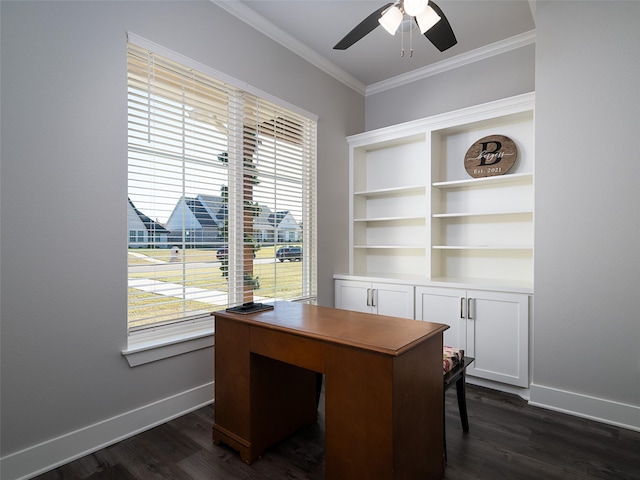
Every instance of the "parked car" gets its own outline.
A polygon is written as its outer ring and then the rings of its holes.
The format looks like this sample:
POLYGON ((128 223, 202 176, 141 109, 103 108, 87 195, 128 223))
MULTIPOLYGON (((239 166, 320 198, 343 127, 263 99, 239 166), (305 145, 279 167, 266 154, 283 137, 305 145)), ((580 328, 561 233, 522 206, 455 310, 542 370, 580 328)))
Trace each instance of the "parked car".
POLYGON ((289 259, 291 261, 301 261, 303 253, 302 247, 296 246, 286 246, 278 249, 276 253, 276 258, 282 263, 285 259, 289 259))

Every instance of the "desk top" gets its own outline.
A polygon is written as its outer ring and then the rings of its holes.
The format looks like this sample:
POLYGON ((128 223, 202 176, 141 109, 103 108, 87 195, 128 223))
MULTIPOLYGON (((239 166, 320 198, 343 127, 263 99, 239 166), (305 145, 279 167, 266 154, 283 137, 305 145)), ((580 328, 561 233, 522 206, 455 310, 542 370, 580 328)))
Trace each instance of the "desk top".
POLYGON ((275 309, 247 315, 232 313, 223 310, 214 312, 215 318, 226 318, 254 326, 333 343, 350 346, 395 356, 399 355, 431 337, 440 333, 447 329, 448 325, 338 309, 292 302, 275 302, 275 309))

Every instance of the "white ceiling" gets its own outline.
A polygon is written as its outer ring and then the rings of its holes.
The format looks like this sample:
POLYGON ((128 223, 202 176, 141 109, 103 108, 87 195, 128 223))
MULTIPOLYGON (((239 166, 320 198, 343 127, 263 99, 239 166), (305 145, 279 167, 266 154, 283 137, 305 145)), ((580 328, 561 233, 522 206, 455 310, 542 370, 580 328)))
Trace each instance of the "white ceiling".
POLYGON ((394 81, 436 68, 457 63, 534 42, 535 36, 535 0, 434 0, 447 17, 458 40, 457 45, 441 53, 419 32, 414 32, 412 40, 413 56, 409 56, 410 34, 404 34, 405 57, 401 57, 402 37, 399 31, 394 37, 379 27, 346 50, 333 50, 333 46, 368 15, 392 0, 212 0, 217 4, 247 23, 300 55, 355 89, 365 93, 394 81))

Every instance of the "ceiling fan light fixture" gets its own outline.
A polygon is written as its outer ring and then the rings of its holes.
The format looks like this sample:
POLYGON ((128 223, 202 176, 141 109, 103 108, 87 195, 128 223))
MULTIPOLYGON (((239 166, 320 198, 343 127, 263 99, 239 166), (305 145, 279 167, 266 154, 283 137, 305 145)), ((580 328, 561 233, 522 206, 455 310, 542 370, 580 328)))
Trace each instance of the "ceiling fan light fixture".
POLYGON ((395 5, 390 6, 378 21, 385 29, 388 32, 394 36, 403 19, 403 15, 399 8, 395 5))
POLYGON ((428 4, 428 0, 404 0, 403 4, 404 12, 408 15, 412 16, 416 16, 422 13, 426 8, 428 4))
POLYGON ((417 22, 420 29, 422 35, 442 19, 431 6, 427 6, 420 14, 415 16, 417 22))
POLYGON ((333 48, 337 50, 346 50, 381 25, 393 36, 402 25, 402 32, 409 32, 410 42, 412 41, 412 33, 415 28, 419 28, 422 34, 442 53, 457 44, 457 39, 445 14, 433 0, 421 0, 428 4, 418 15, 407 15, 408 20, 403 24, 405 11, 403 6, 412 0, 395 0, 395 3, 387 3, 381 6, 366 17, 340 40, 333 48), (437 22, 437 28, 432 28, 437 22))

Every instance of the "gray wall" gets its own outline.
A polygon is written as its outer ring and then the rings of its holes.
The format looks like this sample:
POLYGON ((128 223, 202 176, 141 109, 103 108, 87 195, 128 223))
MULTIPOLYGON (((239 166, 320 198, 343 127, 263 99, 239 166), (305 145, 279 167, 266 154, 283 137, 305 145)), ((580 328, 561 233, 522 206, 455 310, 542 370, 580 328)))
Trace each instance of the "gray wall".
POLYGON ((470 106, 534 91, 535 61, 535 46, 529 45, 470 64, 416 81, 406 85, 372 95, 366 96, 366 129, 370 130, 451 111, 470 106))
POLYGON ((638 146, 640 125, 640 2, 553 2, 537 1, 536 100, 536 179, 534 371, 534 383, 547 388, 573 392, 636 407, 636 425, 640 425, 640 216, 640 150, 638 146))
POLYGON ((364 130, 364 101, 363 97, 207 1, 113 2, 17 2, 1 1, 1 81, 2 85, 1 200, 2 456, 213 381, 213 351, 209 348, 131 369, 119 352, 126 347, 127 244, 126 101, 126 31, 132 32, 247 83, 319 116, 318 149, 319 302, 333 305, 332 273, 347 269, 347 135, 364 130))

